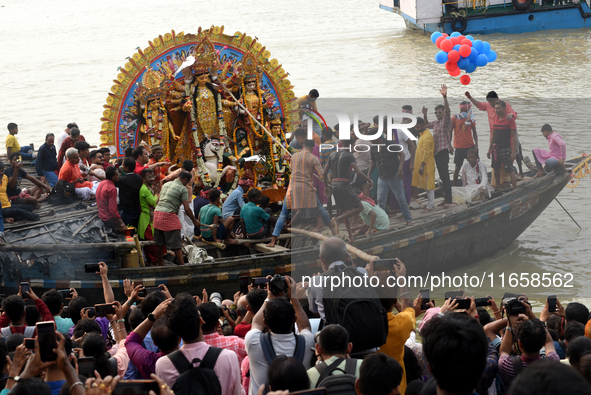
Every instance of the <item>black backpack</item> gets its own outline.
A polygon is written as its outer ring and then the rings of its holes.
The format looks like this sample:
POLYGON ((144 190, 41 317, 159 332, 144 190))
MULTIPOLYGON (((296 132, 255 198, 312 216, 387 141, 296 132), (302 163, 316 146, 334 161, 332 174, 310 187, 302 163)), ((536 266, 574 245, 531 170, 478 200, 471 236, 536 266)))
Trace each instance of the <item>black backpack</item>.
MULTIPOLYGON (((327 324, 337 324, 342 326, 348 331, 350 340, 353 344, 352 354, 381 346, 386 343, 388 335, 388 320, 386 311, 381 304, 375 289, 371 286, 365 287, 353 287, 353 277, 364 277, 356 268, 341 265, 330 269, 321 276, 327 276, 338 275, 341 279, 346 276, 351 278, 350 288, 348 281, 341 281, 339 287, 323 287, 323 305, 327 324)), ((330 280, 326 284, 332 284, 330 280)))
POLYGON ((216 362, 223 349, 210 347, 202 360, 196 358, 190 363, 179 349, 167 356, 174 365, 180 374, 172 387, 173 392, 177 395, 221 395, 222 391, 220 382, 214 370, 216 362), (193 363, 201 362, 198 367, 193 367, 193 363))
POLYGON ((47 200, 51 205, 64 205, 76 202, 75 187, 75 183, 68 183, 63 180, 59 180, 55 185, 52 190, 47 200))
POLYGON ((357 359, 348 358, 348 359, 339 358, 329 366, 324 362, 315 365, 315 369, 320 373, 320 376, 316 383, 315 388, 323 387, 327 389, 328 395, 356 395, 355 387, 357 359), (338 366, 345 360, 345 370, 341 370, 338 366), (337 375, 331 375, 336 370, 343 372, 343 374, 337 375))
MULTIPOLYGON (((269 366, 270 366, 272 362, 277 356, 272 345, 271 334, 270 332, 264 333, 260 332, 260 338, 261 346, 266 360, 269 366)), ((295 335, 296 340, 296 344, 293 357, 303 363, 304 361, 306 342, 304 336, 300 335, 295 335)))

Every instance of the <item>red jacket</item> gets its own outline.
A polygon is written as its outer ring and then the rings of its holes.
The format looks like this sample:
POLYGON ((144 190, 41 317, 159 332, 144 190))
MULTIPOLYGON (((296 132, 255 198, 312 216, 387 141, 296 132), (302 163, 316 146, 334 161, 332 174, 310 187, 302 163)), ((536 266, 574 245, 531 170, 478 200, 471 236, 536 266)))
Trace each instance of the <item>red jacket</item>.
MULTIPOLYGON (((10 325, 10 321, 4 312, 0 317, 0 328, 8 327, 9 325, 13 335, 15 333, 20 333, 24 335, 25 331, 28 326, 24 325, 18 326, 14 326, 10 325)), ((35 301, 35 305, 39 311, 41 315, 43 321, 55 321, 53 316, 43 301, 40 298, 35 301)), ((36 329, 34 326, 35 330, 33 336, 36 337, 36 329)))

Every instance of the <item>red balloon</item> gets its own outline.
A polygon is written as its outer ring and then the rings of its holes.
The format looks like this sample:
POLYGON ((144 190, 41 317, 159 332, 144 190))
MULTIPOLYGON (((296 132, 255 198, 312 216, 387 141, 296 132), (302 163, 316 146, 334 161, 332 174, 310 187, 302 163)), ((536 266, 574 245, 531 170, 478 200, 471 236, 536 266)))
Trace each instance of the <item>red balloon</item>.
POLYGON ((468 75, 463 75, 460 79, 461 84, 466 85, 470 84, 471 80, 470 76, 468 75))
POLYGON ((449 52, 452 50, 454 45, 452 44, 451 40, 444 39, 440 44, 440 48, 445 52, 449 52))
POLYGON ((435 43, 438 48, 440 48, 441 42, 446 39, 442 36, 441 36, 436 39, 436 43, 435 43))
POLYGON ((470 47, 467 45, 461 45, 461 46, 458 52, 462 57, 466 57, 470 56, 471 52, 471 47, 470 47))
POLYGON ((444 33, 442 33, 442 35, 444 38, 448 37, 448 34, 444 33))
POLYGON ((455 50, 451 50, 448 54, 448 60, 452 62, 457 63, 460 59, 460 54, 459 52, 455 50))
POLYGON ((446 68, 449 72, 456 71, 454 70, 458 69, 457 63, 451 61, 447 61, 446 64, 446 68))
POLYGON ((449 41, 451 41, 453 45, 454 46, 459 44, 460 42, 460 40, 456 37, 451 37, 449 41))
POLYGON ((450 71, 449 73, 450 75, 456 77, 454 76, 459 76, 461 72, 462 71, 458 68, 453 71, 450 71))
POLYGON ((466 38, 464 37, 466 36, 461 35, 457 36, 457 37, 460 42, 460 44, 462 40, 466 38))
POLYGON ((460 44, 463 45, 469 45, 467 46, 472 47, 472 41, 468 39, 464 39, 462 40, 461 40, 460 44))

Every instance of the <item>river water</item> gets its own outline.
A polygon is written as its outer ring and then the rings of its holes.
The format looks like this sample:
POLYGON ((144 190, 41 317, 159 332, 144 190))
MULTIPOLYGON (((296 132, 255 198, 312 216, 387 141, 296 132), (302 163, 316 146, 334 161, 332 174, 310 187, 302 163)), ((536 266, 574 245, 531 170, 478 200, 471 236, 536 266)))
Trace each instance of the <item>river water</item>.
MULTIPOLYGON (((401 17, 379 9, 377 0, 354 0, 301 2, 280 0, 272 1, 208 1, 192 2, 143 0, 87 2, 68 0, 3 0, 0 4, 0 87, 0 126, 14 121, 19 124, 20 145, 34 143, 38 148, 47 132, 59 133, 68 122, 76 120, 88 142, 98 144, 102 107, 120 66, 140 47, 145 48, 148 41, 171 30, 195 33, 200 26, 224 25, 227 35, 239 30, 257 37, 289 73, 296 95, 306 94, 312 87, 318 89, 322 98, 407 98, 417 111, 423 104, 431 107, 440 101, 438 85, 448 84, 453 112, 467 89, 433 60, 437 49, 426 34, 406 29, 401 17)), ((568 158, 591 151, 590 114, 587 106, 591 89, 591 30, 562 30, 514 35, 495 34, 478 37, 489 42, 498 55, 497 61, 473 73, 469 89, 476 98, 483 98, 489 90, 495 90, 520 113, 517 125, 525 155, 531 156, 532 147, 548 147, 540 132, 541 124, 550 123, 562 135, 568 146, 568 158)), ((539 302, 551 293, 564 300, 591 298, 588 231, 591 208, 587 207, 591 193, 591 180, 585 179, 573 190, 567 188, 557 197, 582 227, 581 232, 555 201, 508 249, 470 267, 450 274, 515 273, 575 273, 574 287, 520 288, 539 302)), ((468 291, 478 297, 490 293, 499 299, 504 291, 498 284, 468 291)), ((476 112, 481 148, 487 145, 485 113, 476 112)))

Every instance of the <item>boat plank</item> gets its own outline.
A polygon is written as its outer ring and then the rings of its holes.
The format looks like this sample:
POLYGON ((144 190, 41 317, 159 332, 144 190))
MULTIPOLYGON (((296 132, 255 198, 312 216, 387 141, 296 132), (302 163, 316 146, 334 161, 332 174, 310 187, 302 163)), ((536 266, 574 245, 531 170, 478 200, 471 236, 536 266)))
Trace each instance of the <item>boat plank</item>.
POLYGON ((264 253, 270 252, 274 252, 289 251, 289 249, 278 245, 276 245, 273 247, 269 247, 264 243, 258 243, 253 246, 253 247, 256 251, 264 253))

